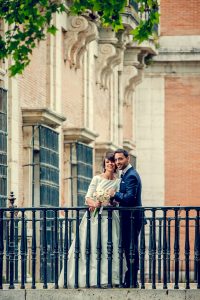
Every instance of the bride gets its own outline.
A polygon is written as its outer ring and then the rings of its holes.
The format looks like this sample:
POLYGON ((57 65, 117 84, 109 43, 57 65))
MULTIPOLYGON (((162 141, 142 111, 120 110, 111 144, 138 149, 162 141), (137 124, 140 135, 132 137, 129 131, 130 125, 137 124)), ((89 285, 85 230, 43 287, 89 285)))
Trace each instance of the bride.
MULTIPOLYGON (((98 221, 98 215, 95 216, 97 210, 102 210, 101 206, 108 205, 109 199, 107 201, 103 201, 98 198, 98 194, 105 192, 111 188, 117 191, 119 187, 119 180, 116 176, 116 168, 113 154, 111 152, 105 156, 103 163, 103 173, 99 175, 94 176, 90 184, 85 198, 85 202, 89 207, 92 216, 90 222, 91 227, 90 272, 90 286, 97 286, 97 243, 98 221)), ((87 211, 84 215, 79 228, 80 250, 78 267, 79 271, 78 278, 78 287, 86 287, 86 249, 87 227, 87 211)), ((107 211, 102 211, 101 228, 101 243, 102 247, 101 252, 101 272, 100 276, 101 280, 101 285, 106 285, 108 282, 108 270, 107 249, 108 227, 108 220, 107 211)), ((112 284, 119 284, 119 256, 118 252, 119 234, 119 220, 117 211, 113 211, 112 218, 112 238, 113 244, 112 267, 112 284)), ((73 288, 75 281, 75 261, 74 257, 75 249, 75 238, 69 250, 68 265, 67 284, 68 288, 73 288)), ((64 272, 63 267, 59 279, 59 286, 62 287, 64 282, 64 272)))

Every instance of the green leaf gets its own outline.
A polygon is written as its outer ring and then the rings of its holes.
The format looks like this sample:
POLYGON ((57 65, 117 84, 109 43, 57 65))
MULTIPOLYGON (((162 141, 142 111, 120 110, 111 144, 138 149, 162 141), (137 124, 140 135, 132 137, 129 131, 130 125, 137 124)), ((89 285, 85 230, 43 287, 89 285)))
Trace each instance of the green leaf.
POLYGON ((47 33, 48 32, 54 35, 56 34, 57 28, 53 25, 47 29, 47 33))
MULTIPOLYGON (((30 62, 30 55, 37 42, 45 39, 47 33, 55 35, 57 30, 57 29, 52 23, 52 18, 55 13, 61 13, 66 10, 65 5, 59 0, 0 0, 0 18, 3 19, 6 25, 9 29, 5 32, 3 38, 0 34, 0 60, 11 56, 13 60, 13 64, 10 68, 10 72, 11 76, 22 73, 24 69, 30 62)), ((110 26, 116 31, 123 30, 121 14, 124 10, 127 4, 127 0, 73 0, 69 10, 73 14, 81 14, 89 11, 91 16, 95 16, 98 14, 102 23, 102 26, 110 26)), ((159 23, 158 0, 135 0, 135 2, 139 4, 139 13, 146 13, 147 6, 148 8, 149 16, 147 20, 141 20, 138 26, 132 31, 133 37, 136 40, 140 43, 150 37, 154 31, 155 25, 159 23)))

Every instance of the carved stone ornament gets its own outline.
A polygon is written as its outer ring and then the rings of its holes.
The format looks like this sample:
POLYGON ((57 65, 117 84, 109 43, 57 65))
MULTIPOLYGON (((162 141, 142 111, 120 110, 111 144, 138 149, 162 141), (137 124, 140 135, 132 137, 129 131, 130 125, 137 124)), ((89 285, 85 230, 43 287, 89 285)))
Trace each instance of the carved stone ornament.
POLYGON ((116 54, 116 49, 114 45, 110 44, 99 44, 98 53, 98 58, 96 62, 97 79, 96 82, 102 86, 103 86, 104 79, 104 75, 106 72, 107 67, 110 60, 114 59, 114 58, 116 54))
POLYGON ((100 87, 107 88, 108 88, 108 85, 109 79, 114 70, 115 67, 120 65, 123 66, 124 44, 121 36, 116 34, 116 33, 112 28, 108 27, 109 28, 99 27, 99 35, 98 52, 98 56, 96 62, 96 71, 97 75, 96 79, 96 83, 100 85, 100 87))
POLYGON ((127 47, 124 53, 124 59, 123 76, 124 96, 124 104, 130 104, 131 102, 133 93, 137 84, 139 84, 142 78, 142 73, 140 69, 139 71, 139 66, 140 68, 141 64, 139 59, 141 51, 133 45, 126 44, 126 48, 127 47))
POLYGON ((132 66, 124 66, 123 74, 124 84, 124 105, 129 104, 131 103, 133 92, 134 92, 137 85, 142 81, 143 69, 137 69, 136 67, 132 66))
POLYGON ((115 45, 109 44, 99 44, 99 52, 97 61, 96 65, 97 75, 97 83, 101 85, 100 86, 104 88, 108 88, 108 81, 110 76, 113 72, 113 71, 116 66, 121 64, 123 60, 123 48, 114 46, 115 45))
POLYGON ((84 52, 87 50, 87 45, 92 41, 98 38, 98 33, 97 28, 94 22, 88 21, 85 17, 81 16, 70 16, 68 19, 68 28, 66 32, 65 33, 64 41, 65 45, 64 60, 69 62, 70 68, 72 68, 73 67, 77 69, 81 67, 81 63, 84 52))

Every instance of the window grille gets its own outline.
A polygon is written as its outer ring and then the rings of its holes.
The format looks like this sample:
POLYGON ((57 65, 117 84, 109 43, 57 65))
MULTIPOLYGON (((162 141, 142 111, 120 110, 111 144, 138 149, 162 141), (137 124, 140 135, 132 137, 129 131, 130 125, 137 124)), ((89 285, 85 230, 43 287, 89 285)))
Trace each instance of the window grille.
MULTIPOLYGON (((39 143, 37 146, 37 138, 36 141, 35 153, 36 159, 36 166, 38 161, 39 173, 36 169, 35 175, 39 174, 39 188, 40 206, 45 207, 53 206, 55 207, 59 206, 59 151, 58 153, 59 145, 59 134, 50 128, 43 126, 39 126, 38 130, 39 138, 39 143), (38 155, 38 149, 39 151, 39 158, 38 155)), ((51 254, 53 242, 54 235, 53 228, 53 221, 54 215, 53 211, 48 211, 46 217, 47 217, 46 226, 46 239, 48 252, 47 259, 47 277, 49 281, 52 281, 52 272, 54 272, 54 267, 52 264, 51 254)), ((41 271, 44 267, 43 253, 41 250, 41 271)), ((40 241, 42 246, 43 238, 42 233, 40 241)), ((42 281, 43 279, 43 271, 41 274, 42 281)), ((43 218, 43 214, 41 212, 41 218, 43 218)))
POLYGON ((7 198, 7 91, 2 88, 0 88, 0 205, 1 207, 5 207, 7 206, 6 202, 7 198))
POLYGON ((83 206, 85 202, 85 196, 92 177, 93 175, 93 149, 90 147, 84 144, 80 143, 76 143, 77 163, 77 198, 78 206, 83 206))
POLYGON ((40 125, 39 130, 39 156, 40 178, 40 206, 59 206, 59 164, 58 141, 58 133, 49 128, 40 125))

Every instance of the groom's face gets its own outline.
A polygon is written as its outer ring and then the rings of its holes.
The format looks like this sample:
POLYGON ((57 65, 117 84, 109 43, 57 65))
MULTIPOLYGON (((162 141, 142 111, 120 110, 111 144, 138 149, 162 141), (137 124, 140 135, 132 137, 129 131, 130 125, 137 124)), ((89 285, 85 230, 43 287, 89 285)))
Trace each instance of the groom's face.
POLYGON ((129 156, 127 157, 123 155, 125 154, 121 153, 115 153, 115 163, 118 169, 120 170, 124 170, 127 166, 129 164, 130 160, 129 156))

